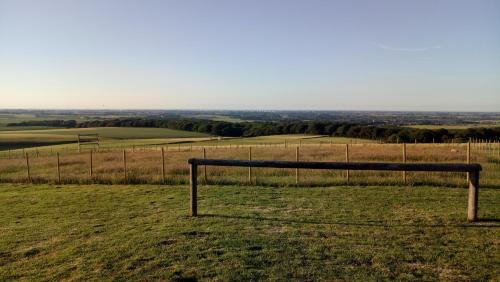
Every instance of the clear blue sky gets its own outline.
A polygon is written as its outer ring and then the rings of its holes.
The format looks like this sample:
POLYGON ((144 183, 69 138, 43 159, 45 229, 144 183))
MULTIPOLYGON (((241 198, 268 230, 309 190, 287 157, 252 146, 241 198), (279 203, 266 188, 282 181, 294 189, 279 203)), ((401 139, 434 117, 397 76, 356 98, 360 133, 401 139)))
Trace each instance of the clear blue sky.
POLYGON ((189 109, 242 109, 365 110, 500 111, 500 1, 458 1, 404 1, 342 1, 206 0, 192 1, 58 0, 0 0, 0 108, 189 109))

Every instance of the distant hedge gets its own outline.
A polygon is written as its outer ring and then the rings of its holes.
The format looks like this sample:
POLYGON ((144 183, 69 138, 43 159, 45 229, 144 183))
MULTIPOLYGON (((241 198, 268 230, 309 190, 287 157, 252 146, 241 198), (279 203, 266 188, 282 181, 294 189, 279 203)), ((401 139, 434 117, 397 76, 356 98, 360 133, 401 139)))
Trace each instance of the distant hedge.
POLYGON ((382 125, 361 124, 323 121, 291 121, 269 122, 246 122, 236 123, 199 119, 169 118, 121 118, 117 119, 86 121, 78 123, 73 120, 28 121, 7 125, 11 126, 53 126, 70 128, 77 127, 83 128, 90 127, 142 127, 165 128, 207 133, 219 136, 238 137, 248 137, 281 134, 306 134, 323 135, 380 140, 387 142, 441 142, 448 142, 452 139, 459 141, 466 141, 470 138, 477 139, 498 140, 500 136, 500 128, 476 128, 447 130, 443 129, 434 130, 382 125))

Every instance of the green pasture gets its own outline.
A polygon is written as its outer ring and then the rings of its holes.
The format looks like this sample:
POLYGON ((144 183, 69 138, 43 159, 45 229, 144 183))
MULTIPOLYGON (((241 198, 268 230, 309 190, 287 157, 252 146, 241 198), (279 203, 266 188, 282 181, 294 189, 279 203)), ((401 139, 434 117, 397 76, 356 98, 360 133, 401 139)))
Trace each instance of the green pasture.
POLYGON ((479 123, 477 124, 466 124, 446 125, 409 125, 404 127, 407 127, 421 129, 428 129, 432 130, 443 129, 443 128, 449 130, 458 129, 479 128, 489 128, 500 127, 500 123, 479 123))
POLYGON ((452 281, 499 281, 500 252, 498 240, 500 236, 500 191, 493 189, 481 189, 479 201, 479 223, 466 223, 466 189, 434 187, 338 187, 316 188, 279 188, 220 186, 199 186, 199 218, 188 218, 189 191, 186 186, 133 185, 129 186, 26 185, 0 184, 0 281, 19 280, 101 280, 234 281, 267 280, 294 280, 305 281, 324 280, 379 281, 384 280, 417 281, 443 280, 452 281))
POLYGON ((34 147, 77 142, 77 134, 99 134, 100 138, 106 143, 133 143, 133 141, 122 142, 126 140, 141 139, 143 141, 137 141, 136 144, 153 144, 157 141, 148 141, 147 139, 194 138, 208 137, 209 134, 161 128, 142 128, 120 127, 105 127, 101 128, 88 128, 56 129, 34 130, 12 131, 0 131, 0 149, 34 147))

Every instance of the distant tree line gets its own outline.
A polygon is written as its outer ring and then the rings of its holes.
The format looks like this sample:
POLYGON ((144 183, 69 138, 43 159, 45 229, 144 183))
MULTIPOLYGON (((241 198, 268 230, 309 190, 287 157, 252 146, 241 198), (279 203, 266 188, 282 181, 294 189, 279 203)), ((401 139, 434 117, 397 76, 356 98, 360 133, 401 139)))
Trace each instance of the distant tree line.
POLYGON ((402 142, 448 142, 454 139, 458 141, 466 141, 470 138, 475 139, 498 140, 500 136, 500 127, 492 128, 446 129, 435 130, 383 125, 358 124, 352 123, 320 121, 290 121, 268 122, 245 122, 237 123, 199 119, 175 118, 120 118, 116 119, 77 122, 72 120, 27 121, 8 125, 12 126, 50 126, 72 128, 77 127, 81 128, 94 127, 140 127, 165 128, 206 133, 219 136, 236 137, 249 137, 280 134, 308 134, 380 140, 391 143, 402 142))
POLYGON ((74 120, 39 120, 35 121, 26 121, 15 123, 10 123, 6 125, 8 126, 41 126, 54 127, 73 128, 77 127, 77 122, 74 120))

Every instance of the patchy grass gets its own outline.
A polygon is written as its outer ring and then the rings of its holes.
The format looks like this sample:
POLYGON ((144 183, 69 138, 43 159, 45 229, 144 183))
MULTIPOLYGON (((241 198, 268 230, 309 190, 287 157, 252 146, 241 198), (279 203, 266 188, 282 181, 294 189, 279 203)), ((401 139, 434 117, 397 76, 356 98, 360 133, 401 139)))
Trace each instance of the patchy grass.
POLYGON ((476 223, 466 223, 466 190, 458 188, 404 187, 265 188, 261 187, 203 186, 199 189, 199 218, 187 218, 189 193, 186 186, 107 186, 99 185, 87 186, 13 185, 1 184, 0 192, 0 280, 220 280, 390 280, 462 280, 479 281, 500 279, 500 222, 500 190, 481 189, 479 203, 479 216, 484 221, 476 223))

